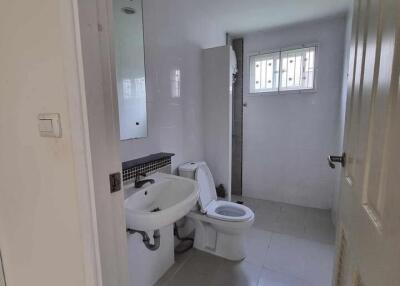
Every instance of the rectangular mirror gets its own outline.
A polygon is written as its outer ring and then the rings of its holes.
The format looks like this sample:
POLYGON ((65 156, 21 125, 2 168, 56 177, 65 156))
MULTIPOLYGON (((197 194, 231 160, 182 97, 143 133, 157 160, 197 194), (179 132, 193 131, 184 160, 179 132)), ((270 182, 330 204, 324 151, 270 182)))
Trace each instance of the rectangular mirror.
POLYGON ((146 99, 145 74, 144 47, 142 5, 142 0, 113 0, 114 31, 116 76, 118 99, 119 114, 120 134, 120 140, 121 140, 147 137, 147 122, 146 99))

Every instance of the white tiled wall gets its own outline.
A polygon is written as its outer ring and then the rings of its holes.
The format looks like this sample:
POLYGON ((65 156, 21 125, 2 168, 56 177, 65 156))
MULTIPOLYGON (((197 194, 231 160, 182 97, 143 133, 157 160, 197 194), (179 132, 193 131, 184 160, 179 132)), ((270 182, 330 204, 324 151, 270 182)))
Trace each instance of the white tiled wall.
POLYGON ((329 168, 326 159, 329 154, 339 153, 341 139, 338 133, 340 121, 340 105, 344 50, 345 18, 339 17, 269 31, 249 34, 244 36, 244 101, 248 104, 244 109, 243 192, 246 196, 307 206, 327 209, 332 207, 334 193, 338 182, 336 178, 340 168, 333 170, 329 168), (248 54, 256 52, 288 47, 306 43, 319 43, 319 69, 317 77, 317 92, 313 94, 285 94, 277 95, 249 96, 248 54))
POLYGON ((222 46, 203 50, 203 81, 204 133, 205 159, 213 175, 215 184, 218 185, 223 184, 228 195, 230 194, 231 180, 231 107, 230 78, 231 71, 230 64, 230 48, 226 46, 222 46))
MULTIPOLYGON (((344 130, 347 99, 347 95, 348 89, 347 80, 349 68, 350 47, 351 41, 352 25, 353 15, 352 11, 347 14, 346 21, 346 27, 345 40, 344 44, 345 52, 343 68, 343 76, 341 96, 340 109, 340 123, 338 127, 339 131, 339 140, 340 144, 339 149, 343 151, 344 130)), ((334 195, 334 198, 332 210, 332 218, 334 223, 336 224, 338 211, 339 198, 341 187, 341 177, 339 173, 336 181, 338 181, 334 195)))
POLYGON ((174 0, 169 1, 155 0, 145 0, 144 5, 144 27, 147 92, 148 138, 122 141, 120 145, 121 159, 124 161, 161 151, 175 153, 172 162, 174 168, 180 163, 191 160, 204 160, 202 116, 201 65, 201 50, 209 45, 220 45, 224 43, 224 32, 205 28, 204 22, 207 22, 201 12, 201 3, 196 1, 174 0), (174 75, 178 69, 181 77, 179 97, 175 87, 174 75))
MULTIPOLYGON (((344 18, 333 18, 323 21, 303 24, 271 31, 245 35, 245 55, 254 51, 280 48, 302 43, 319 42, 321 51, 320 66, 317 95, 293 95, 254 97, 247 96, 248 86, 248 59, 244 59, 245 67, 244 96, 248 106, 244 111, 244 174, 243 189, 245 195, 266 199, 322 208, 331 208, 338 170, 329 170, 326 163, 326 156, 331 153, 339 153, 340 149, 338 132, 343 49, 343 42, 345 22, 344 18)), ((148 138, 122 141, 120 145, 121 157, 123 161, 162 151, 175 153, 172 162, 173 169, 182 162, 205 159, 203 123, 203 97, 201 73, 202 69, 201 50, 205 48, 223 45, 225 41, 221 27, 215 27, 203 13, 202 2, 182 0, 145 0, 144 5, 144 27, 147 79, 148 138), (179 97, 172 87, 176 85, 173 75, 177 69, 181 75, 179 97)))

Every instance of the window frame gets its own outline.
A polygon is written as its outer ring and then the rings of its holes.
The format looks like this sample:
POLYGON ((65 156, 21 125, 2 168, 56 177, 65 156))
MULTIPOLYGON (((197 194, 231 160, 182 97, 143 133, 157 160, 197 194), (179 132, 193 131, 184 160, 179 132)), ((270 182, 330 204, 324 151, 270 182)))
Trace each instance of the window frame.
POLYGON ((273 88, 269 90, 267 89, 269 88, 265 88, 261 91, 255 92, 252 89, 252 85, 251 83, 249 87, 250 89, 250 93, 268 93, 279 92, 280 74, 279 70, 280 71, 281 67, 280 58, 281 53, 282 52, 278 51, 276 52, 264 53, 260 54, 250 55, 249 58, 249 65, 250 69, 249 73, 250 83, 256 82, 255 81, 255 72, 253 67, 252 69, 252 64, 253 58, 260 59, 264 59, 268 60, 272 59, 274 63, 272 68, 273 70, 273 77, 272 82, 273 80, 273 86, 275 82, 276 83, 274 74, 275 74, 274 68, 275 69, 276 67, 275 62, 277 54, 278 56, 279 64, 278 77, 277 81, 278 85, 277 88, 273 88))
POLYGON ((248 61, 248 70, 249 74, 248 85, 249 83, 248 92, 249 96, 275 95, 296 94, 311 94, 317 92, 319 68, 319 52, 320 48, 318 43, 310 43, 308 44, 296 45, 278 49, 264 50, 259 51, 255 53, 250 53, 247 55, 248 61), (311 48, 315 48, 314 65, 313 84, 313 88, 309 89, 280 90, 281 74, 282 60, 281 53, 300 49, 311 48), (277 90, 269 91, 258 91, 260 92, 253 91, 252 85, 254 82, 254 71, 252 68, 252 57, 260 57, 264 56, 266 57, 270 54, 276 54, 279 53, 279 65, 278 86, 277 90))

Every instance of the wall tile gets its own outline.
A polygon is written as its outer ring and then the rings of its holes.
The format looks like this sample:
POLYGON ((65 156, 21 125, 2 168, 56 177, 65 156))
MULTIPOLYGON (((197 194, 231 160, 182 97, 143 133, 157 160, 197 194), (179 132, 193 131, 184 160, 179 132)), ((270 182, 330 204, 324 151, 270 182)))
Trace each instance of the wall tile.
POLYGON ((340 124, 339 117, 340 112, 342 65, 344 39, 345 17, 339 17, 268 31, 253 33, 244 36, 244 99, 248 106, 244 109, 243 162, 243 185, 244 195, 268 200, 278 201, 319 208, 330 209, 333 204, 333 197, 337 184, 337 173, 328 167, 326 157, 330 154, 338 151, 340 144, 340 139, 337 135, 337 131, 340 124), (317 92, 311 94, 249 95, 248 55, 255 52, 287 47, 305 43, 319 43, 320 47, 318 56, 319 64, 317 79, 317 92))

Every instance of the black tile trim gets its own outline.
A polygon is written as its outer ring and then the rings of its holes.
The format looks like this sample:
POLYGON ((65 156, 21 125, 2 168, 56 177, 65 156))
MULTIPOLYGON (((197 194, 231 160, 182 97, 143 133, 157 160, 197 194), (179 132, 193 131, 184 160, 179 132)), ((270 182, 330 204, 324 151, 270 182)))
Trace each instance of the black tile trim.
POLYGON ((128 161, 123 162, 122 165, 122 169, 125 170, 129 168, 136 167, 140 165, 150 163, 159 160, 167 158, 170 158, 176 154, 170 153, 156 153, 143 157, 142 157, 128 161))
POLYGON ((159 153, 155 154, 152 154, 148 156, 136 159, 122 163, 123 175, 123 182, 133 179, 137 177, 141 174, 150 172, 171 164, 171 157, 175 155, 172 153, 159 153))

